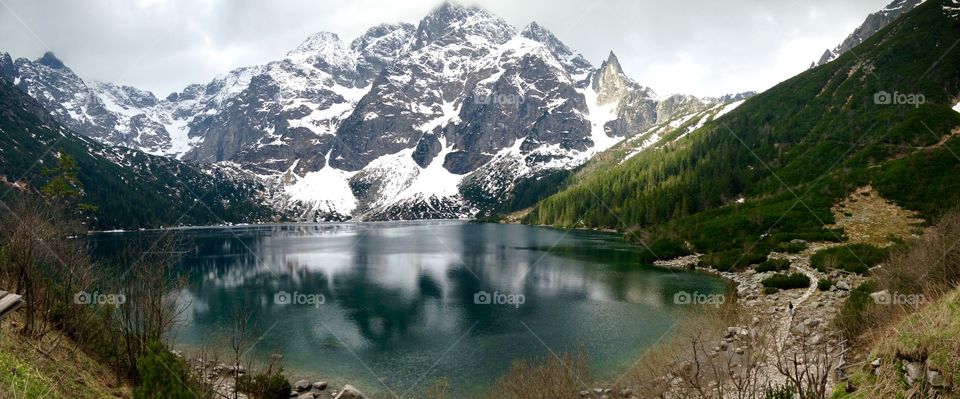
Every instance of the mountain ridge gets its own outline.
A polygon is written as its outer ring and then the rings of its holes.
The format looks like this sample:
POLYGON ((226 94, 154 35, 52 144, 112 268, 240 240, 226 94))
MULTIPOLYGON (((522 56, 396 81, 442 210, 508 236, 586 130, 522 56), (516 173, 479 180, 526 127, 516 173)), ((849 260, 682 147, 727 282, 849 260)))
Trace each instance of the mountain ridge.
POLYGON ((68 155, 77 162, 77 178, 83 185, 78 194, 81 201, 96 207, 88 216, 87 221, 93 229, 140 228, 154 228, 168 226, 272 221, 277 215, 270 209, 253 201, 264 189, 262 185, 248 179, 238 177, 232 170, 214 166, 200 167, 126 148, 105 146, 90 138, 73 133, 61 125, 35 100, 15 87, 5 79, 0 79, 0 186, 6 201, 24 192, 36 194, 50 179, 44 172, 44 168, 53 168, 63 156, 68 155))
POLYGON ((327 31, 310 35, 282 59, 261 65, 233 69, 204 84, 193 84, 160 100, 148 91, 110 83, 86 82, 68 69, 52 69, 35 60, 0 58, 1 74, 43 103, 60 122, 80 133, 112 145, 120 145, 191 162, 229 164, 257 176, 271 189, 269 202, 281 212, 297 209, 304 220, 385 219, 416 217, 474 217, 531 194, 512 192, 528 180, 568 173, 602 150, 678 113, 696 112, 729 100, 685 96, 683 108, 677 98, 659 99, 653 91, 627 78, 613 53, 599 70, 535 21, 518 30, 484 9, 447 2, 429 12, 418 24, 379 24, 348 42, 327 31), (342 189, 332 193, 315 189, 317 180, 342 189), (421 182, 429 176, 438 179, 439 189, 421 182))
POLYGON ((841 55, 849 51, 879 31, 901 15, 913 9, 927 0, 894 0, 882 9, 867 16, 863 23, 859 26, 840 43, 833 49, 828 49, 821 55, 820 59, 811 63, 811 68, 825 64, 835 59, 841 55))

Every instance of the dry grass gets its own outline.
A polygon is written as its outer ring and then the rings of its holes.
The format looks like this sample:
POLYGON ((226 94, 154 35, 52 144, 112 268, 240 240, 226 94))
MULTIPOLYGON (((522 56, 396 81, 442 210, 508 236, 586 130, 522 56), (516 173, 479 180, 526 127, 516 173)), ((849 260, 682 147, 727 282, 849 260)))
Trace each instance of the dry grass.
POLYGON ((879 358, 882 364, 873 375, 870 365, 863 367, 851 380, 850 386, 855 387, 855 391, 848 395, 840 393, 836 397, 849 398, 909 398, 960 397, 960 355, 960 289, 944 296, 940 300, 925 307, 918 312, 908 315, 878 336, 867 361, 879 358), (907 359, 926 363, 928 367, 939 370, 952 387, 938 392, 930 391, 930 387, 922 384, 909 387, 904 383, 903 362, 907 359))
POLYGON ((906 252, 892 254, 887 266, 875 274, 880 287, 903 294, 923 294, 929 299, 936 298, 960 285, 960 211, 954 211, 947 214, 906 252))
POLYGON ((827 228, 842 228, 848 238, 848 242, 853 244, 862 243, 883 247, 891 245, 894 240, 905 240, 912 237, 924 221, 918 217, 916 212, 904 209, 893 202, 883 198, 869 185, 858 189, 832 208, 837 223, 827 228))
POLYGON ((508 373, 499 380, 494 386, 490 397, 504 399, 545 399, 578 398, 578 392, 588 389, 589 374, 588 358, 585 350, 581 349, 575 354, 564 354, 556 356, 550 356, 543 360, 526 361, 522 360, 514 361, 508 373))

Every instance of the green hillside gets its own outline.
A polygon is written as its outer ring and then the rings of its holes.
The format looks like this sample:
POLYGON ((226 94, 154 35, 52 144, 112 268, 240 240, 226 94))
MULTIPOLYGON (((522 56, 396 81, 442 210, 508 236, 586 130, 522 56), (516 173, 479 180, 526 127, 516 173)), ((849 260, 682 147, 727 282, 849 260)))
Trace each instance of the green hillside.
POLYGON ((99 229, 152 227, 246 221, 268 220, 271 214, 269 209, 255 202, 258 185, 232 178, 217 170, 204 171, 197 166, 124 148, 107 147, 69 131, 53 120, 39 104, 0 77, 0 181, 7 183, 0 185, 0 200, 7 201, 21 192, 10 183, 26 183, 26 191, 37 191, 53 178, 43 170, 56 167, 59 157, 67 154, 77 161, 78 177, 83 187, 81 202, 96 206, 91 221, 92 227, 99 229))
POLYGON ((960 20, 946 15, 942 7, 945 1, 927 1, 836 61, 807 71, 747 100, 742 106, 675 142, 665 143, 617 165, 594 166, 589 173, 578 175, 565 190, 540 202, 528 216, 527 223, 563 226, 611 228, 634 232, 630 238, 644 240, 653 250, 649 257, 667 258, 691 251, 713 253, 719 267, 741 266, 765 255, 772 248, 794 239, 842 240, 841 232, 825 230, 822 226, 833 222, 830 206, 856 188, 870 183, 884 196, 931 219, 958 202, 960 192, 960 142, 951 135, 960 124, 960 114, 951 109, 960 96, 960 51, 955 47, 960 38, 960 20), (923 104, 885 104, 874 101, 883 92, 902 94, 898 100, 908 100, 907 94, 922 94, 923 104))

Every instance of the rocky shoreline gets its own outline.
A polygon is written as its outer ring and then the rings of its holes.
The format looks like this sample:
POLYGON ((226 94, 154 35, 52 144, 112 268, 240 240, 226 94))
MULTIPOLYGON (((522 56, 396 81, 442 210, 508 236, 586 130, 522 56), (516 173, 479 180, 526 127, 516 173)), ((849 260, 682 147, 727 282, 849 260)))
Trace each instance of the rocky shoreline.
MULTIPOLYGON (((244 399, 248 399, 248 395, 236 390, 236 379, 247 374, 247 369, 241 365, 233 366, 200 358, 192 361, 194 373, 213 388, 216 397, 244 399)), ((292 388, 289 397, 300 399, 367 399, 368 397, 355 387, 349 384, 345 384, 339 389, 333 387, 329 382, 321 380, 312 382, 305 379, 289 382, 292 388)), ((179 352, 175 352, 179 356, 183 356, 179 352)))

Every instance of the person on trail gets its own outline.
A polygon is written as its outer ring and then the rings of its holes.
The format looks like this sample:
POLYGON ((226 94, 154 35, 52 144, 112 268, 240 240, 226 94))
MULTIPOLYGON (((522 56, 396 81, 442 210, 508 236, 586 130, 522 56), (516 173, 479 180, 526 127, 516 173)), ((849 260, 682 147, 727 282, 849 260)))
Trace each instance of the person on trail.
POLYGON ((789 303, 789 316, 791 321, 793 320, 794 316, 794 306, 791 300, 789 303))

